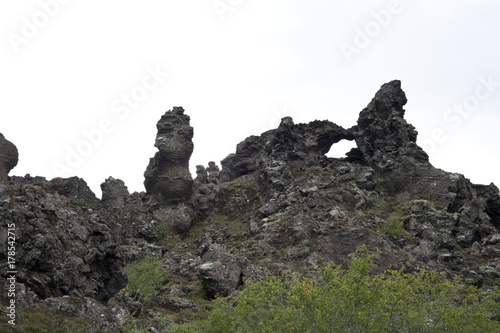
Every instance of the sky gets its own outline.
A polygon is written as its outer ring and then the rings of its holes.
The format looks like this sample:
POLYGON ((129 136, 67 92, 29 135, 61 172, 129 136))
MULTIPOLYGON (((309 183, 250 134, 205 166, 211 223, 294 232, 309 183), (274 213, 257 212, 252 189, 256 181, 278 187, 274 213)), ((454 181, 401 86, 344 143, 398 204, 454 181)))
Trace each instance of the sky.
MULTIPOLYGON (((101 196, 100 184, 110 176, 124 180, 130 192, 143 190, 143 174, 150 159, 155 153, 156 123, 165 112, 176 106, 183 106, 194 128, 194 152, 189 163, 193 174, 196 166, 220 161, 236 149, 236 145, 247 137, 278 127, 281 117, 291 116, 296 124, 327 119, 346 128, 355 125, 360 111, 368 104, 382 84, 399 78, 408 99, 405 118, 419 131, 417 143, 426 150, 433 165, 444 170, 463 174, 474 183, 500 185, 500 176, 497 171, 500 163, 500 36, 500 1, 426 0, 307 0, 107 0, 25 0, 0 2, 0 132, 19 149, 19 162, 9 175, 56 177, 78 176, 85 179, 97 196, 101 196)), ((341 158, 355 143, 339 141, 327 155, 341 158)))

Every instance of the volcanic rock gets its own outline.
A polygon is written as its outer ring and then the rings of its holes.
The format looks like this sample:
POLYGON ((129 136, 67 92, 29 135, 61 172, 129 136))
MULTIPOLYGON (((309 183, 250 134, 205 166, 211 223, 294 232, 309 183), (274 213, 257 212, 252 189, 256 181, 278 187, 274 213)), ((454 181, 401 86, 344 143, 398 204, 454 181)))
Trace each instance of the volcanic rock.
POLYGON ((219 167, 214 163, 216 162, 211 161, 209 164, 208 168, 206 169, 208 173, 208 183, 217 184, 219 183, 219 178, 220 172, 219 167))
POLYGON ((214 298, 218 295, 226 296, 236 290, 238 286, 242 284, 242 272, 248 265, 248 260, 244 258, 227 253, 222 245, 218 244, 212 244, 202 258, 203 263, 199 268, 199 277, 208 298, 214 298))
POLYGON ((9 141, 0 133, 0 183, 4 183, 7 182, 7 176, 10 171, 17 165, 18 161, 18 151, 15 145, 9 141))
POLYGON ((193 136, 193 128, 189 125, 190 117, 184 114, 184 109, 181 107, 174 107, 173 110, 166 112, 157 123, 157 133, 155 145, 159 150, 151 160, 144 174, 145 178, 144 184, 146 189, 146 193, 153 196, 158 202, 173 203, 183 201, 189 198, 192 192, 193 181, 189 169, 189 160, 194 148, 192 140, 193 136))
POLYGON ((202 165, 197 165, 196 168, 196 175, 197 175, 194 181, 195 183, 202 184, 207 184, 208 182, 208 174, 206 168, 202 165))
POLYGON ((412 158, 421 161, 428 161, 428 156, 421 148, 416 145, 417 132, 413 126, 407 123, 404 117, 405 110, 403 108, 407 101, 404 91, 401 88, 401 81, 395 80, 383 85, 366 108, 361 111, 358 119, 358 123, 355 134, 357 146, 361 151, 365 160, 368 164, 376 166, 381 169, 389 168, 394 164, 393 160, 401 156, 412 158))
POLYGON ((121 208, 124 206, 125 200, 129 195, 129 192, 123 181, 119 179, 115 179, 112 177, 110 177, 105 180, 105 182, 100 185, 102 192, 102 203, 105 208, 121 208))
MULTIPOLYGON (((127 285, 127 277, 123 270, 123 263, 118 252, 117 240, 112 233, 110 228, 100 214, 89 208, 95 204, 95 197, 86 202, 84 197, 90 193, 84 191, 82 196, 83 183, 75 179, 69 180, 59 179, 53 182, 48 182, 39 177, 30 179, 15 177, 11 180, 12 184, 2 196, 0 204, 0 218, 4 223, 0 227, 0 239, 7 235, 7 225, 14 225, 17 237, 15 270, 17 271, 17 281, 30 289, 41 299, 67 295, 78 298, 89 297, 105 303, 115 294, 127 285), (64 190, 69 183, 75 185, 75 190, 64 190)), ((0 259, 6 262, 7 254, 2 245, 0 255, 0 259)), ((1 271, 2 276, 6 276, 7 265, 1 271)))

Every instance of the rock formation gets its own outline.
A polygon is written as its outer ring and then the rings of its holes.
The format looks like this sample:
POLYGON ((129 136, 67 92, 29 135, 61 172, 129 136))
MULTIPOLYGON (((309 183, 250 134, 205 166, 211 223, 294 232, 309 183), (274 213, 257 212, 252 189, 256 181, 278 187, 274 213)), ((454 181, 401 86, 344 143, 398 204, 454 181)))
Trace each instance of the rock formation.
POLYGON ((228 296, 228 295, 236 290, 242 283, 243 270, 248 266, 248 260, 225 252, 224 246, 220 244, 212 244, 202 257, 203 264, 200 267, 200 280, 209 298, 214 298, 218 295, 228 296))
POLYGON ((190 117, 184 114, 184 109, 181 107, 174 107, 173 110, 166 112, 157 123, 158 130, 155 145, 159 150, 150 161, 144 175, 145 179, 144 183, 147 194, 152 195, 157 201, 173 203, 182 201, 188 199, 192 192, 193 181, 189 169, 189 160, 194 148, 192 140, 193 136, 193 128, 189 125, 190 117))
POLYGON ((217 184, 219 183, 219 178, 220 172, 219 167, 214 163, 216 162, 211 161, 209 164, 208 168, 206 169, 208 173, 208 183, 217 184))
POLYGON ((9 141, 0 133, 0 183, 5 183, 7 180, 7 176, 10 171, 17 165, 18 161, 18 151, 14 144, 9 141))
POLYGON ((407 123, 404 117, 405 110, 403 108, 407 101, 404 91, 402 90, 400 81, 395 80, 383 85, 366 108, 361 111, 357 122, 357 126, 352 129, 354 131, 357 145, 361 152, 366 163, 380 169, 390 169, 398 158, 407 158, 418 161, 428 162, 428 156, 421 148, 416 145, 417 136, 417 132, 413 126, 407 123))
MULTIPOLYGON (((79 184, 80 188, 73 191, 58 191, 64 188, 59 180, 48 182, 42 177, 28 178, 13 177, 11 187, 0 196, 0 218, 3 223, 0 227, 1 239, 6 240, 8 223, 16 226, 17 245, 16 258, 17 281, 24 284, 41 299, 66 295, 79 298, 90 297, 102 302, 106 302, 127 284, 127 277, 123 270, 123 263, 118 253, 117 240, 100 214, 90 209, 98 198, 86 202, 83 196, 74 195, 70 193, 84 192, 87 197, 92 191, 75 180, 72 184, 79 184)), ((6 261, 6 247, 2 245, 0 255, 1 260, 6 261)), ((7 267, 2 265, 2 275, 5 275, 7 267)))
MULTIPOLYGON (((141 314, 141 319, 155 326, 160 309, 171 319, 199 317, 199 311, 206 306, 206 299, 217 295, 232 296, 250 281, 258 281, 268 276, 293 272, 317 279, 319 268, 329 264, 345 265, 359 246, 364 245, 374 257, 377 273, 387 269, 403 269, 407 272, 429 269, 469 278, 471 284, 485 289, 500 285, 500 195, 497 186, 472 184, 465 176, 433 168, 427 155, 417 144, 417 130, 404 119, 406 98, 398 80, 383 85, 360 114, 357 123, 347 130, 327 120, 296 125, 290 117, 283 118, 278 128, 244 140, 221 163, 221 171, 213 161, 207 166, 197 166, 194 184, 188 169, 189 159, 193 150, 193 130, 182 108, 177 107, 163 115, 157 125, 156 153, 145 173, 146 193, 129 193, 124 183, 111 177, 102 184, 102 200, 97 199, 83 179, 75 177, 48 181, 40 177, 6 177, 17 161, 17 150, 1 136, 0 165, 4 183, 0 187, 0 234, 0 241, 6 245, 7 224, 15 224, 18 242, 16 248, 18 301, 22 307, 47 306, 55 312, 79 318, 83 314, 93 318, 96 331, 115 331, 129 320, 132 313, 141 314), (155 295, 146 298, 142 291, 122 291, 128 282, 122 266, 151 257, 162 260, 155 270, 165 268, 167 273, 155 295), (331 146, 342 140, 354 140, 358 146, 341 158, 325 157, 331 146)), ((0 249, 0 260, 6 261, 6 246, 0 249)), ((7 270, 4 265, 0 272, 5 279, 7 270)))
POLYGON ((256 172, 267 164, 272 168, 276 168, 269 165, 281 164, 289 162, 294 164, 311 165, 323 159, 325 154, 329 151, 332 145, 344 139, 349 140, 354 140, 354 135, 340 126, 328 121, 314 121, 308 124, 299 124, 295 125, 291 117, 284 117, 278 129, 268 131, 259 136, 251 136, 237 145, 236 154, 231 154, 222 161, 222 169, 220 175, 221 182, 228 182, 238 177, 256 172))
POLYGON ((129 192, 123 181, 119 179, 115 179, 112 177, 110 177, 105 180, 105 182, 101 184, 102 196, 102 203, 105 208, 122 208, 125 203, 125 199, 129 196, 129 192))
POLYGON ((206 168, 202 165, 197 165, 196 168, 196 175, 197 175, 194 181, 199 184, 207 184, 208 182, 208 174, 206 168))

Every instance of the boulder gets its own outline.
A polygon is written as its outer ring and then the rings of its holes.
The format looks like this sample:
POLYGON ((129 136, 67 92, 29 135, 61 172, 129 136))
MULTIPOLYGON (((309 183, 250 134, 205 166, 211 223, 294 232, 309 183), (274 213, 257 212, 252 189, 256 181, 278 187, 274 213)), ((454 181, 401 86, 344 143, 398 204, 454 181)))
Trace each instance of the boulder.
POLYGON ((218 295, 227 296, 236 290, 242 283, 243 272, 249 264, 247 259, 225 252, 225 247, 220 244, 212 244, 201 258, 203 263, 199 268, 199 277, 208 298, 214 298, 218 295))
POLYGON ((192 222, 192 217, 193 213, 187 205, 183 203, 180 203, 176 205, 170 205, 166 207, 161 208, 153 212, 154 218, 162 224, 166 224, 169 228, 172 231, 179 234, 184 234, 188 231, 191 226, 192 222))

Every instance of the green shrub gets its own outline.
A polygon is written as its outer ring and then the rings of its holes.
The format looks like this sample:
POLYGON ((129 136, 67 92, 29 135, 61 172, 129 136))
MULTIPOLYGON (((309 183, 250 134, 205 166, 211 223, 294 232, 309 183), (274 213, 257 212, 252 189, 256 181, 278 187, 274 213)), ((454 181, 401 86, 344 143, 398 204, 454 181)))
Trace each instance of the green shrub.
POLYGON ((128 284, 126 288, 128 291, 135 292, 148 296, 148 295, 152 295, 158 292, 161 285, 161 283, 167 274, 167 270, 164 268, 161 260, 152 257, 148 257, 140 261, 127 265, 124 269, 128 277, 128 284))
POLYGON ((392 235, 402 235, 404 232, 404 227, 403 223, 398 215, 395 214, 391 214, 387 220, 386 224, 381 230, 382 233, 388 233, 392 235))
MULTIPOLYGON (((273 277, 255 284, 250 285, 231 301, 221 298, 214 301, 214 307, 209 320, 189 325, 190 329, 202 332, 360 332, 500 332, 500 324, 491 317, 499 312, 499 305, 495 301, 498 291, 488 293, 473 287, 468 287, 461 279, 446 280, 443 274, 427 271, 411 274, 391 270, 373 277, 369 275, 374 265, 371 258, 364 247, 361 255, 355 255, 346 271, 337 266, 329 266, 321 270, 322 279, 320 283, 310 279, 291 275, 283 279, 273 277)), ((184 332, 181 325, 179 332, 184 332)))

